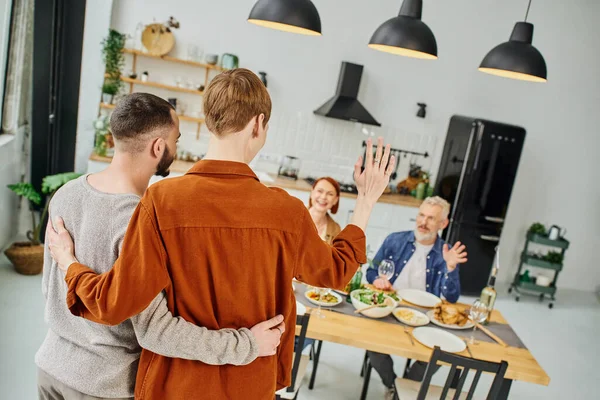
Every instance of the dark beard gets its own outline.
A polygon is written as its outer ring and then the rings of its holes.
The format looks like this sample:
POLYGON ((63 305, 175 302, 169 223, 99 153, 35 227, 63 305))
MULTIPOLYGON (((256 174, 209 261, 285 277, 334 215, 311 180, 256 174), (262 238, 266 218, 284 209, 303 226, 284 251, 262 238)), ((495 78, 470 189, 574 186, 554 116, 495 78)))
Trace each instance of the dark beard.
POLYGON ((167 177, 170 173, 170 167, 173 162, 175 158, 175 152, 170 153, 168 146, 167 147, 160 160, 156 167, 156 171, 155 176, 167 177))

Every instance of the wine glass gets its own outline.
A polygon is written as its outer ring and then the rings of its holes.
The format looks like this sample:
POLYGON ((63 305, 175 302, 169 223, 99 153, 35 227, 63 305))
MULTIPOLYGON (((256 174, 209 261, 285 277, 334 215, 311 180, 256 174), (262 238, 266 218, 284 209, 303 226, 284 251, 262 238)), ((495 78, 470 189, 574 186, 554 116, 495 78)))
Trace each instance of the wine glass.
POLYGON ((380 277, 385 279, 389 281, 391 279, 395 272, 395 264, 393 261, 384 259, 380 263, 378 267, 378 272, 380 277))
MULTIPOLYGON (((311 287, 310 291, 311 290, 315 292, 315 293, 319 295, 319 303, 321 302, 321 298, 326 295, 330 293, 330 289, 328 288, 311 287)), ((321 318, 325 318, 325 315, 322 313, 321 308, 321 304, 318 304, 318 306, 317 310, 313 313, 315 317, 321 318)))
POLYGON ((477 328, 477 324, 479 324, 486 320, 489 310, 486 304, 478 299, 473 303, 469 312, 470 319, 474 322, 475 325, 470 338, 470 344, 477 344, 474 338, 474 335, 477 328))

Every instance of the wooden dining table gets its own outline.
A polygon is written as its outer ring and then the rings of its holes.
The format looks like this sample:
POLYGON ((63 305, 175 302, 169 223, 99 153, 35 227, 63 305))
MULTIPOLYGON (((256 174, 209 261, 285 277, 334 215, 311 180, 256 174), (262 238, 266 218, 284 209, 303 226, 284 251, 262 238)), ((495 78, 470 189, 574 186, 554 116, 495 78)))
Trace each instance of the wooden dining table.
MULTIPOLYGON (((311 318, 308 326, 307 337, 316 340, 336 343, 381 353, 399 356, 409 359, 428 362, 432 353, 432 349, 421 344, 415 340, 411 341, 403 325, 387 323, 373 319, 343 314, 330 310, 322 309, 325 318, 311 318)), ((499 344, 480 341, 475 345, 469 345, 473 358, 495 362, 506 361, 508 366, 501 392, 501 399, 507 399, 513 380, 548 386, 550 378, 527 348, 504 347, 499 344)), ((492 322, 507 324, 506 320, 498 310, 494 310, 490 318, 492 322)), ((470 357, 467 348, 460 355, 470 357)), ((457 303, 459 307, 469 308, 467 304, 457 303)), ((411 333, 413 328, 407 327, 411 333)), ((313 310, 309 307, 309 313, 313 310)), ((320 345, 318 350, 320 354, 320 345)))

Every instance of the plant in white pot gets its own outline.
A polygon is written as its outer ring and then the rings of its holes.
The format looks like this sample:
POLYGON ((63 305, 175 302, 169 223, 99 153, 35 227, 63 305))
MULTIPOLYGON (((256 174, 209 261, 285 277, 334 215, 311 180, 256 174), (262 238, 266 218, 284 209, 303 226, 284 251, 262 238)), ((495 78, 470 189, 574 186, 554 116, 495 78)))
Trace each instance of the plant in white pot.
POLYGON ((106 80, 102 87, 102 102, 106 104, 112 104, 113 102, 114 96, 118 93, 119 89, 119 85, 114 82, 107 80, 106 80))
MULTIPOLYGON (((50 201, 55 192, 67 182, 82 175, 72 172, 68 172, 45 177, 42 182, 42 193, 48 195, 45 206, 37 222, 36 217, 37 212, 31 206, 32 226, 32 230, 27 232, 28 242, 14 242, 5 252, 5 254, 15 267, 16 271, 25 275, 35 275, 41 273, 43 266, 43 259, 44 247, 41 243, 41 235, 42 225, 46 218, 50 201)), ((42 195, 35 189, 31 183, 22 182, 9 185, 7 187, 18 195, 27 199, 31 204, 40 205, 42 201, 42 195)))

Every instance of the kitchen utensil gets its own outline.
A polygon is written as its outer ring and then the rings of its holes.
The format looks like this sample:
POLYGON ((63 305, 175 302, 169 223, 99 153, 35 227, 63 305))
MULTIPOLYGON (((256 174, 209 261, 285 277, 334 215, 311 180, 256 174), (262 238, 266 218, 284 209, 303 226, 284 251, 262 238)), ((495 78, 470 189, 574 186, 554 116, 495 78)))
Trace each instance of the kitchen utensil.
POLYGON ((408 328, 405 324, 404 326, 404 331, 408 336, 411 342, 411 345, 414 346, 414 340, 412 336, 412 335, 408 329, 408 328))
POLYGON ((470 357, 473 358, 474 358, 472 353, 468 344, 468 342, 466 338, 463 338, 464 343, 465 341, 466 348, 470 357))
POLYGON ((395 318, 405 325, 409 325, 415 327, 427 325, 430 321, 430 317, 419 311, 406 307, 399 307, 393 310, 393 314, 395 318), (401 310, 406 310, 413 314, 413 317, 410 319, 403 318, 400 314, 401 310))
MULTIPOLYGON (((383 318, 389 315, 393 310, 396 306, 395 300, 393 306, 378 307, 367 310, 361 314, 368 317, 373 318, 383 318)), ((371 305, 363 303, 359 300, 360 293, 365 291, 365 289, 358 289, 353 291, 352 291, 350 295, 352 304, 357 310, 366 308, 371 305)), ((386 295, 386 299, 390 297, 386 295)), ((369 292, 373 291, 367 290, 369 292)))
POLYGON ((214 54, 206 54, 205 59, 206 63, 212 65, 216 65, 218 61, 218 55, 214 54))
POLYGON ((480 323, 486 320, 489 311, 486 304, 477 299, 473 304, 469 312, 470 319, 474 322, 475 326, 470 339, 470 344, 477 344, 474 338, 474 334, 476 330, 480 323))
POLYGON ((232 54, 226 53, 222 55, 221 60, 221 66, 225 69, 231 69, 238 68, 239 64, 239 60, 238 56, 232 54))
MULTIPOLYGON (((379 304, 374 304, 376 305, 371 305, 364 308, 355 310, 355 314, 363 313, 365 311, 382 306, 379 304)), ((391 307, 395 306, 395 304, 394 300, 389 297, 385 297, 383 305, 387 307, 391 307)))
POLYGON ((477 323, 474 325, 487 335, 494 340, 499 344, 504 347, 508 346, 504 341, 492 332, 487 328, 479 323, 477 323))
POLYGON ((297 157, 289 156, 284 156, 280 165, 278 172, 278 176, 292 179, 297 181, 301 162, 297 157))
POLYGON ((553 225, 549 228, 548 233, 548 238, 551 240, 557 240, 560 238, 564 237, 566 234, 566 229, 560 227, 556 225, 553 225))
POLYGON ((430 319, 431 323, 447 329, 460 330, 464 330, 473 328, 475 324, 470 320, 466 322, 463 326, 455 325, 457 324, 449 325, 451 324, 446 324, 436 319, 434 316, 435 313, 434 310, 429 310, 426 314, 429 319, 430 319))
POLYGON ((402 153, 396 151, 394 153, 396 157, 396 163, 394 171, 391 176, 389 180, 394 181, 397 177, 398 173, 397 172, 399 168, 400 162, 401 164, 401 157, 400 157, 402 153))
POLYGON ((458 353, 464 351, 466 348, 466 343, 454 334, 442 330, 438 328, 428 327, 419 327, 412 330, 412 335, 417 341, 426 346, 432 348, 436 346, 440 347, 444 351, 454 353, 458 353))
POLYGON ((428 308, 432 308, 442 301, 440 298, 428 292, 415 289, 402 289, 397 292, 398 296, 399 296, 405 301, 414 305, 428 308))

